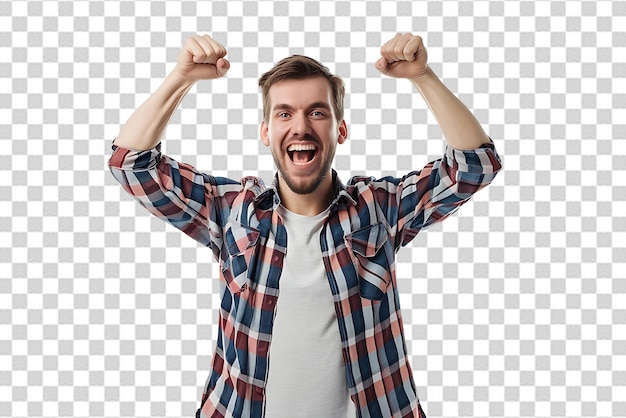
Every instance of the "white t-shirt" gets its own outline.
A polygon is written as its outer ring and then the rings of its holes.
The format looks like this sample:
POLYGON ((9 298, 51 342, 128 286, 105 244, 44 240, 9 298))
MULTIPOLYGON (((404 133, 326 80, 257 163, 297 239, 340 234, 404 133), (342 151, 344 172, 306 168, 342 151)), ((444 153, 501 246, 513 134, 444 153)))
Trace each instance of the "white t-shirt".
POLYGON ((279 286, 280 287, 270 348, 269 365, 266 393, 266 417, 271 418, 321 417, 336 418, 354 417, 356 413, 349 397, 341 349, 341 340, 334 309, 332 295, 323 263, 320 244, 320 231, 329 211, 311 217, 295 214, 280 206, 279 213, 283 220, 287 231, 287 251, 279 286))

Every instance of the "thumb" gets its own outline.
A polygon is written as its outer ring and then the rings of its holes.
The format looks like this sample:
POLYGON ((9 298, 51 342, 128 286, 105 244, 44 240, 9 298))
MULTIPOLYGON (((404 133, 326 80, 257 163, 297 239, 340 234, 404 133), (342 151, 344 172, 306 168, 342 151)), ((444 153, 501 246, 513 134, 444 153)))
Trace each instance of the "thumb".
POLYGON ((220 58, 216 63, 217 72, 220 77, 224 76, 226 74, 230 67, 230 62, 224 58, 220 58))
POLYGON ((380 59, 376 61, 375 66, 380 72, 384 74, 385 73, 387 72, 388 64, 386 60, 386 59, 381 57, 380 59))

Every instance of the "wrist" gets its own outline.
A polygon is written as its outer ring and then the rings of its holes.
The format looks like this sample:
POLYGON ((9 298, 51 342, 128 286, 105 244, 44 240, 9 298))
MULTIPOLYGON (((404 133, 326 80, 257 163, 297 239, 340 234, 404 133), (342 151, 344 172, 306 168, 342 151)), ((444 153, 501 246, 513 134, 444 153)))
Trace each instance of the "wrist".
POLYGON ((420 85, 433 79, 433 78, 437 78, 436 74, 433 71, 429 66, 427 66, 425 71, 416 76, 408 77, 409 82, 410 81, 419 88, 419 84, 420 85))
POLYGON ((186 90, 193 86, 197 80, 187 77, 183 75, 176 69, 172 70, 167 77, 167 81, 178 88, 186 90))

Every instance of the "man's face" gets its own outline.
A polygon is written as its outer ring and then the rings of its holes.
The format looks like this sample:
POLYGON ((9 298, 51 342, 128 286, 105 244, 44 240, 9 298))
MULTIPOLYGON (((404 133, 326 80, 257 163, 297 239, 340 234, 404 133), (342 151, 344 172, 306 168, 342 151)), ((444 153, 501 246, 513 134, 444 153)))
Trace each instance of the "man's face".
POLYGON ((347 135, 346 121, 337 122, 333 109, 332 92, 329 82, 323 76, 299 80, 283 80, 271 86, 269 91, 270 109, 268 120, 261 123, 261 139, 265 146, 269 146, 280 176, 291 190, 298 194, 308 194, 314 192, 326 178, 330 178, 330 171, 337 144, 345 142, 347 135))

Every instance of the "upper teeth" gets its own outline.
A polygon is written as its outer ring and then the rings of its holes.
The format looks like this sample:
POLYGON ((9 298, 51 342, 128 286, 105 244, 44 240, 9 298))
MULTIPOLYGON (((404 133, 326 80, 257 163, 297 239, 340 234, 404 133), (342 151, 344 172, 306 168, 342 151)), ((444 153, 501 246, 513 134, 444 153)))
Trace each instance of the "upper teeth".
POLYGON ((289 146, 287 150, 290 151, 300 151, 315 150, 316 147, 312 144, 293 144, 289 146))

